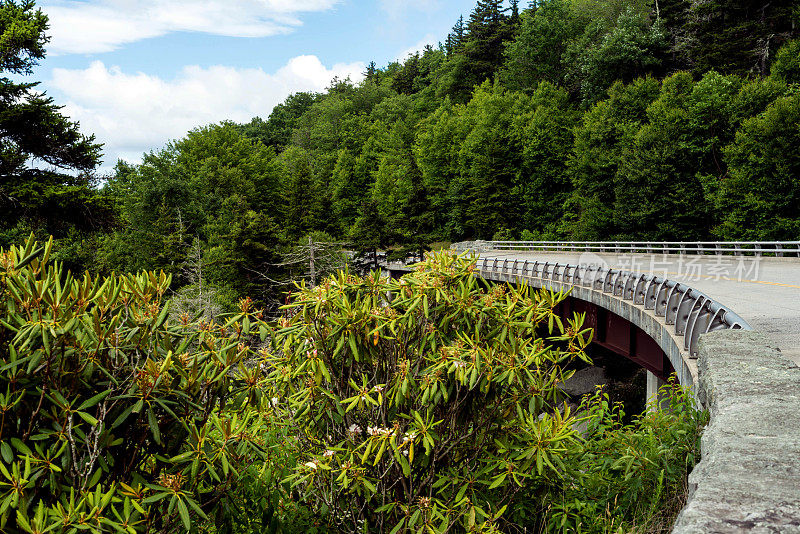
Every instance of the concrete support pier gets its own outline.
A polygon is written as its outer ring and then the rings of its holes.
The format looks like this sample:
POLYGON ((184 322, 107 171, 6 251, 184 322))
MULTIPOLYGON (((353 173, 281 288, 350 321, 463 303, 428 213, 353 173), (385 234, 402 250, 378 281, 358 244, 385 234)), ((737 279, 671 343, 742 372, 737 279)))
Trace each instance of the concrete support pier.
POLYGON ((646 401, 649 411, 655 411, 659 408, 663 410, 669 406, 669 396, 661 393, 660 388, 667 383, 666 382, 651 372, 647 370, 646 401))

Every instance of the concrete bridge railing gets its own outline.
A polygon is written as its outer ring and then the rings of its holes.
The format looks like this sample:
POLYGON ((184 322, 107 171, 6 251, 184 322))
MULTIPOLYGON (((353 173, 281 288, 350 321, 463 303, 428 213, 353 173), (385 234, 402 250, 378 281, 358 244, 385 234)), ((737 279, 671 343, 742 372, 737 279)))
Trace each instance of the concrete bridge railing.
POLYGON ((605 241, 576 241, 572 242, 552 241, 468 241, 453 244, 451 248, 458 251, 472 250, 482 252, 495 250, 539 252, 584 252, 630 254, 673 254, 718 255, 794 257, 800 257, 800 241, 781 241, 697 242, 605 241))
POLYGON ((564 264, 494 257, 482 253, 477 265, 482 277, 489 279, 501 278, 507 280, 511 278, 530 281, 541 280, 558 283, 561 288, 571 288, 584 287, 607 294, 652 312, 654 316, 664 318, 665 325, 670 325, 674 334, 683 338, 682 349, 696 358, 698 339, 701 334, 721 329, 751 329, 748 323, 734 312, 705 294, 682 283, 658 276, 608 268, 597 265, 564 264))
POLYGON ((747 533, 800 533, 800 394, 800 367, 782 356, 761 333, 741 330, 724 330, 707 334, 700 339, 698 361, 699 381, 695 388, 697 396, 710 412, 710 421, 702 436, 700 461, 689 476, 689 499, 673 527, 672 534, 747 533))

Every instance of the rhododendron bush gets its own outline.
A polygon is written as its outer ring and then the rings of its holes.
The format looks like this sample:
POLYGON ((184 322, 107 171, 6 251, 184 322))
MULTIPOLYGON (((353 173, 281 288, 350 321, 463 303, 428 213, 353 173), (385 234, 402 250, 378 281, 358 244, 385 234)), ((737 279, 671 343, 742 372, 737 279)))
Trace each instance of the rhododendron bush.
POLYGON ((279 453, 283 434, 262 391, 265 375, 255 359, 261 335, 269 338, 260 313, 247 298, 240 303, 240 312, 220 322, 196 322, 192 316, 170 317, 166 297, 170 278, 162 273, 75 277, 50 259, 52 240, 43 246, 32 238, 23 246, 0 251, 0 532, 65 534, 77 532, 178 533, 203 526, 206 532, 258 531, 275 522, 283 473, 269 470, 263 460, 279 453))
POLYGON ((401 279, 389 279, 376 272, 363 279, 342 273, 313 288, 301 290, 289 305, 265 355, 273 395, 295 428, 298 463, 289 479, 299 500, 311 507, 330 527, 343 531, 396 532, 497 531, 525 514, 531 494, 565 472, 562 460, 578 439, 572 425, 576 418, 564 405, 557 386, 572 374, 564 367, 576 358, 587 359, 584 352, 592 332, 582 327, 582 316, 562 322, 553 310, 566 295, 506 285, 489 285, 474 276, 474 260, 445 253, 432 255, 401 279))

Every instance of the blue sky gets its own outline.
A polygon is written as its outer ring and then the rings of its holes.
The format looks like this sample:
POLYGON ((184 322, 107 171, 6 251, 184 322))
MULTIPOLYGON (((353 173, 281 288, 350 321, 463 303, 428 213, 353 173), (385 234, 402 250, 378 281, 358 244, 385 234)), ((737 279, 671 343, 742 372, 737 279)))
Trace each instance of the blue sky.
POLYGON ((359 78, 369 60, 381 65, 443 39, 460 14, 469 15, 475 0, 41 0, 38 4, 51 18, 49 54, 33 75, 72 119, 80 121, 84 133, 94 133, 105 146, 104 170, 108 170, 119 158, 138 162, 143 152, 161 148, 168 140, 182 137, 190 128, 227 119, 245 122, 255 115, 265 116, 290 93, 302 90, 322 90, 334 76, 359 78))

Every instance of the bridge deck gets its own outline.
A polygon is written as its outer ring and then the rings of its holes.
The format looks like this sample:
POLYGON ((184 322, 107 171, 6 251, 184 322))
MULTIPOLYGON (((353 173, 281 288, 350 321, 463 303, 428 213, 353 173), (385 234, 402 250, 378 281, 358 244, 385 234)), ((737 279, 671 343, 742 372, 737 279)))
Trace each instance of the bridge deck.
POLYGON ((582 264, 601 264, 607 267, 657 275, 687 284, 703 292, 734 311, 749 323, 755 330, 760 331, 787 357, 800 365, 800 258, 758 258, 741 256, 643 255, 604 253, 503 251, 494 250, 485 254, 495 257, 543 262, 582 264))

